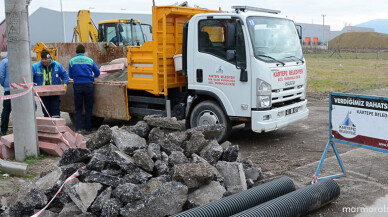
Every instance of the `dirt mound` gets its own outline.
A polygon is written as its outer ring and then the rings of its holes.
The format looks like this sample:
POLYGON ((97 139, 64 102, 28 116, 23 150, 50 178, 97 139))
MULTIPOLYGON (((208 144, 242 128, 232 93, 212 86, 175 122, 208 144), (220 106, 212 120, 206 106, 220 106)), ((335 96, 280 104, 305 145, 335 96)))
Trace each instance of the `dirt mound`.
POLYGON ((349 32, 340 35, 329 41, 329 49, 388 49, 388 34, 385 34, 373 32, 349 32))

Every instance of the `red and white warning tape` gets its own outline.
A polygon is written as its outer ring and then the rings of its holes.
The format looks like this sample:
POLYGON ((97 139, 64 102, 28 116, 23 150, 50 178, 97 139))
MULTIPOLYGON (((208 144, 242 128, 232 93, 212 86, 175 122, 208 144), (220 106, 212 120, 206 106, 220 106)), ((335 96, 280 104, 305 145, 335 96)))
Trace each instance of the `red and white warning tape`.
POLYGON ((20 93, 9 95, 2 96, 1 95, 0 100, 7 100, 19 97, 25 95, 31 91, 33 87, 33 83, 27 84, 14 83, 10 83, 10 87, 13 89, 27 89, 27 90, 20 93))
POLYGON ((12 89, 26 89, 30 88, 33 84, 29 84, 15 83, 9 83, 9 84, 12 89))
POLYGON ((64 181, 64 182, 60 188, 54 196, 43 209, 42 209, 35 214, 30 217, 36 217, 40 215, 43 211, 47 209, 47 208, 51 203, 57 196, 61 191, 65 184, 69 182, 75 178, 77 178, 79 175, 79 171, 84 169, 86 168, 85 166, 80 168, 77 171, 64 181))

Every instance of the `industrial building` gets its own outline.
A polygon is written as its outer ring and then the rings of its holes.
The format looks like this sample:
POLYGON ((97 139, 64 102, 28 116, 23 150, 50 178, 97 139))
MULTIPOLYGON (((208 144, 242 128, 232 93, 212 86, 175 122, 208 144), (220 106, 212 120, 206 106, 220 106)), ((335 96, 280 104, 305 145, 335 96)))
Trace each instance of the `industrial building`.
POLYGON ((326 25, 312 24, 300 23, 296 23, 296 25, 300 25, 302 28, 302 41, 303 45, 308 46, 328 45, 327 44, 327 43, 330 39, 330 25, 326 25))
MULTIPOLYGON (((71 42, 73 37, 73 29, 77 24, 77 12, 64 11, 65 31, 65 39, 63 32, 63 26, 62 15, 60 11, 44 8, 40 8, 29 16, 30 34, 30 38, 31 46, 34 46, 38 42, 71 42)), ((349 26, 344 27, 341 31, 330 31, 330 25, 300 23, 295 23, 302 27, 302 42, 304 46, 321 46, 325 47, 327 45, 328 41, 343 33, 350 32, 374 32, 373 28, 349 26)), ((128 19, 133 18, 138 19, 143 23, 148 24, 152 24, 152 14, 146 14, 122 13, 117 13, 95 12, 91 11, 91 16, 96 26, 99 21, 105 20, 125 18, 128 19)), ((5 38, 6 21, 0 22, 0 29, 1 39, 5 38)), ((147 29, 143 29, 147 40, 152 40, 152 33, 147 29)), ((6 51, 7 47, 7 42, 3 39, 2 51, 6 51)))

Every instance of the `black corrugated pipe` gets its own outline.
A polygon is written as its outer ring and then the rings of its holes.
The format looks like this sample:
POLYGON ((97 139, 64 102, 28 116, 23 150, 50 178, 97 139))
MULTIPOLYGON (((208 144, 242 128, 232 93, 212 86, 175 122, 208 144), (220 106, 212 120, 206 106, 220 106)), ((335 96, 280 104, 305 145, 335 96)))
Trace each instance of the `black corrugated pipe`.
POLYGON ((327 179, 300 189, 296 191, 287 194, 280 197, 259 205, 248 210, 244 211, 232 216, 233 217, 278 217, 297 217, 305 215, 310 212, 317 209, 322 207, 330 203, 339 197, 340 193, 340 188, 338 184, 333 180, 327 179))
POLYGON ((265 202, 286 194, 295 190, 294 182, 288 177, 283 177, 270 182, 269 182, 247 190, 229 196, 213 202, 194 208, 178 214, 174 215, 174 217, 227 217, 265 202))

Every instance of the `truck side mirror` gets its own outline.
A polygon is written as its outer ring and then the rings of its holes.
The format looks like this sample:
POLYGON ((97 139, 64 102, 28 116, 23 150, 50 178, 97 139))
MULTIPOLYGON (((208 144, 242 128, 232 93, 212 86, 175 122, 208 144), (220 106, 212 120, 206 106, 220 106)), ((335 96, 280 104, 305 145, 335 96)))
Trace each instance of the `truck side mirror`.
POLYGON ((235 59, 236 57, 236 50, 227 50, 226 53, 226 57, 227 61, 230 61, 235 59))
POLYGON ((226 45, 227 49, 235 49, 236 45, 236 23, 227 23, 227 30, 226 28, 227 34, 227 41, 226 45))
POLYGON ((246 69, 242 67, 241 69, 240 76, 240 81, 243 82, 247 82, 248 81, 248 77, 247 70, 246 69))
POLYGON ((302 26, 300 25, 296 25, 297 32, 300 40, 302 40, 302 26))

